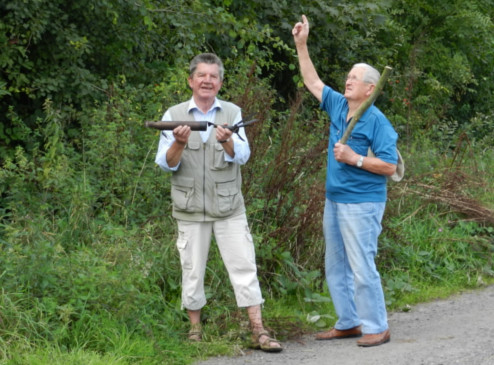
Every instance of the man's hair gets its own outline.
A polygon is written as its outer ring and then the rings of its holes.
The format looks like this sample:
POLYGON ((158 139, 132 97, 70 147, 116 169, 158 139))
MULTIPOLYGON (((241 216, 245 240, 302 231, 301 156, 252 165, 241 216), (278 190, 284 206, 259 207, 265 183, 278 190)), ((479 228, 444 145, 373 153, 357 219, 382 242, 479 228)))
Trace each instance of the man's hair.
POLYGON ((365 68, 365 71, 363 77, 363 82, 376 85, 379 80, 380 76, 380 73, 373 67, 368 64, 364 63, 358 63, 352 66, 352 68, 361 67, 361 68, 365 68))
POLYGON ((219 68, 220 78, 220 80, 223 80, 224 74, 224 67, 222 62, 220 58, 214 54, 212 53, 203 53, 194 57, 191 61, 189 67, 189 76, 192 76, 196 70, 197 67, 199 63, 212 64, 217 64, 219 68))

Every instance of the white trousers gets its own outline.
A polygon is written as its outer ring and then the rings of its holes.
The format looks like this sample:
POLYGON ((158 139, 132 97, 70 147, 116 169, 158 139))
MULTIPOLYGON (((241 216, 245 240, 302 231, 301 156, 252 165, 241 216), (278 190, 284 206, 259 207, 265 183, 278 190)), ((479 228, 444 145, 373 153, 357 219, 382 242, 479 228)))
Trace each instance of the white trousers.
POLYGON ((262 304, 263 300, 257 276, 257 271, 255 257, 255 249, 245 213, 227 219, 210 222, 194 222, 177 220, 178 232, 177 246, 180 256, 182 271, 182 307, 191 310, 200 310, 206 303, 206 297, 204 291, 204 279, 212 233, 214 234, 220 253, 228 273, 235 294, 237 305, 241 307, 247 307, 262 304))

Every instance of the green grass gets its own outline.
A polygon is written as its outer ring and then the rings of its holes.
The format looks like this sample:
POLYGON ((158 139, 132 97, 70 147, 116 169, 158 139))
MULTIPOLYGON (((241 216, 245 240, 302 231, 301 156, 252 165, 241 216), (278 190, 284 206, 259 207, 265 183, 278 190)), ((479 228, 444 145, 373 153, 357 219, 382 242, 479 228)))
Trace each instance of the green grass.
MULTIPOLYGON (((47 155, 36 149, 30 156, 20 148, 14 160, 6 161, 0 172, 2 205, 0 213, 0 364, 174 364, 185 365, 212 356, 238 354, 249 346, 249 327, 246 312, 237 308, 227 274, 217 250, 213 244, 206 279, 207 306, 203 309, 204 341, 198 345, 187 342, 188 320, 180 305, 181 270, 176 246, 176 225, 170 214, 169 183, 148 157, 149 146, 157 140, 136 130, 129 134, 126 113, 116 114, 110 123, 102 117, 107 112, 105 108, 87 116, 85 154, 82 159, 74 149, 63 145, 62 131, 44 136, 49 145, 60 149, 47 155), (122 141, 116 146, 106 144, 109 139, 122 141)), ((494 204, 493 180, 494 153, 489 148, 476 151, 470 146, 461 153, 439 150, 431 141, 400 148, 406 164, 406 177, 402 182, 389 184, 389 196, 377 260, 389 311, 401 311, 413 305, 494 283, 494 220, 489 220, 494 204)), ((311 134, 296 123, 296 110, 290 115, 277 115, 281 121, 289 120, 290 126, 274 135, 268 122, 261 124, 255 137, 256 155, 243 171, 249 220, 255 242, 261 287, 266 301, 263 312, 265 326, 280 340, 285 341, 332 326, 336 319, 324 278, 323 243, 321 228, 326 140, 319 137, 326 132, 325 123, 311 125, 311 134)))

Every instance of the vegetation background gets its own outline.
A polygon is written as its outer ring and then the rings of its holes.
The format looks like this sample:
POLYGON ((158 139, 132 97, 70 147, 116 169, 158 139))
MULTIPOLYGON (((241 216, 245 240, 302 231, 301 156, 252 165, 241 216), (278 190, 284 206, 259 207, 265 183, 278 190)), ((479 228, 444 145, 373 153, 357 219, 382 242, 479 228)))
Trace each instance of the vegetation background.
POLYGON ((323 203, 328 121, 301 83, 290 29, 306 13, 311 24, 310 52, 323 81, 342 91, 345 75, 353 63, 364 61, 382 69, 388 64, 394 71, 377 103, 400 133, 399 147, 406 164, 406 178, 400 183, 389 183, 389 196, 378 260, 389 309, 406 310, 414 303, 492 282, 494 274, 494 196, 493 192, 494 92, 494 0, 454 0, 443 2, 420 0, 303 0, 299 1, 233 0, 88 0, 84 2, 60 0, 0 1, 0 293, 0 364, 186 364, 211 355, 236 353, 246 346, 248 328, 244 312, 237 310, 227 276, 216 249, 212 249, 207 276, 208 305, 204 312, 205 341, 197 346, 183 341, 188 325, 180 304, 180 266, 175 247, 176 227, 170 215, 169 177, 153 164, 159 134, 143 127, 146 120, 159 120, 167 107, 191 97, 186 82, 188 61, 202 51, 216 52, 225 62, 226 79, 220 96, 243 107, 243 115, 255 114, 261 121, 247 130, 252 150, 251 160, 243 169, 245 199, 257 250, 259 274, 266 303, 264 314, 269 329, 281 340, 333 324, 334 316, 323 273, 323 246, 320 223, 323 203))

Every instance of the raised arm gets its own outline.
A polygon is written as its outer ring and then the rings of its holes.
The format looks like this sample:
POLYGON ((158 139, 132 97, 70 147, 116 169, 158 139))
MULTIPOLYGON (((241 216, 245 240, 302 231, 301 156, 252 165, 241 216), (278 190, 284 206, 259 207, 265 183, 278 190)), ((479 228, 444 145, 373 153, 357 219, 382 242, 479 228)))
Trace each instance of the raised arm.
POLYGON ((292 30, 298 56, 300 68, 304 83, 310 92, 320 101, 322 101, 322 95, 324 84, 319 77, 315 68, 310 58, 307 43, 309 32, 309 24, 306 16, 302 14, 302 22, 297 22, 292 30))

